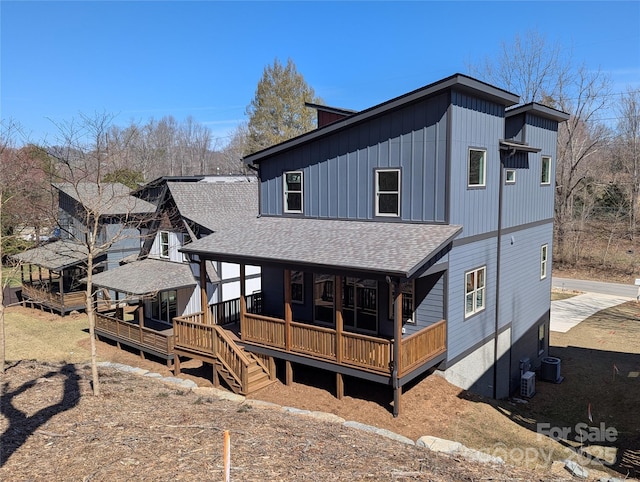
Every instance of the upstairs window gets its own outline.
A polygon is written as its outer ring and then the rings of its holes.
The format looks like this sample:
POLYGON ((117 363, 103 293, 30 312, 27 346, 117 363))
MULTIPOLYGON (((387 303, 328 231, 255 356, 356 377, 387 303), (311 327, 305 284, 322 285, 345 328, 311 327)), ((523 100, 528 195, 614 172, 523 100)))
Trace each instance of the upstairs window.
MULTIPOLYGON (((182 245, 183 247, 191 243, 193 241, 188 233, 183 233, 183 238, 182 245)), ((187 253, 182 253, 182 258, 183 262, 187 262, 189 261, 189 257, 187 253)))
POLYGON ((283 177, 284 185, 284 213, 303 213, 303 171, 291 171, 289 172, 285 172, 283 177))
POLYGON ((541 185, 549 185, 551 181, 551 158, 543 155, 541 165, 541 185))
POLYGON ((485 289, 486 267, 484 267, 465 273, 465 318, 485 309, 485 289))
POLYGON ((545 279, 547 276, 547 270, 548 250, 548 246, 549 245, 545 244, 541 246, 541 250, 540 273, 540 279, 545 279))
POLYGON ((506 169, 505 172, 505 184, 515 184, 516 180, 516 171, 513 169, 506 169))
POLYGON ((375 171, 375 196, 376 194, 375 213, 376 216, 397 217, 400 215, 400 169, 380 169, 375 171))
POLYGON ((468 170, 468 187, 482 187, 486 185, 485 181, 486 173, 486 151, 478 149, 469 149, 468 170))
POLYGON ((160 257, 165 258, 169 258, 169 233, 165 231, 161 231, 160 234, 160 257))

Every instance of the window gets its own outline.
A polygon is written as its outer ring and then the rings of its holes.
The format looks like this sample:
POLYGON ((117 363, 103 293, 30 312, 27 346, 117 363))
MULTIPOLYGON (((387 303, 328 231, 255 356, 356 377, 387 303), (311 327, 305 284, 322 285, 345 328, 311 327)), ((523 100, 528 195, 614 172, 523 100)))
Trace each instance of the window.
MULTIPOLYGON (((415 280, 404 284, 402 291, 402 322, 415 323, 414 314, 415 309, 414 304, 415 280)), ((393 319, 394 315, 393 311, 394 293, 394 289, 389 289, 389 319, 393 319)))
POLYGON ((300 171, 294 171, 292 172, 285 172, 283 177, 284 183, 284 213, 303 213, 303 173, 300 171))
POLYGON ((545 324, 541 324, 538 328, 538 353, 539 355, 543 354, 546 348, 546 331, 545 324))
POLYGON ((513 169, 506 169, 505 172, 505 183, 508 184, 515 184, 516 180, 516 171, 513 169))
POLYGON ((334 301, 334 276, 330 275, 314 275, 314 319, 317 322, 333 325, 334 321, 335 308, 334 301))
POLYGON ((542 245, 541 249, 540 266, 540 279, 545 279, 547 276, 547 271, 548 249, 548 245, 546 244, 542 245))
POLYGON ((343 322, 345 327, 352 327, 362 331, 372 332, 377 333, 377 282, 373 280, 345 277, 343 281, 342 293, 343 299, 343 322))
MULTIPOLYGON (((189 234, 190 233, 184 233, 183 236, 182 246, 184 247, 192 242, 192 240, 189 234)), ((187 262, 189 261, 189 257, 187 253, 182 253, 182 258, 183 262, 187 262)))
POLYGON ((291 302, 300 304, 304 303, 304 276, 303 272, 299 271, 291 271, 291 302))
POLYGON ((546 185, 550 184, 551 180, 551 158, 543 156, 541 164, 541 184, 546 185))
POLYGON ((381 169, 375 171, 375 193, 376 197, 375 214, 377 216, 398 217, 400 214, 400 169, 381 169))
POLYGON ((486 266, 472 271, 465 273, 465 317, 472 315, 484 309, 485 305, 485 288, 486 266))
POLYGON ((177 316, 177 291, 173 290, 168 291, 163 291, 158 293, 157 297, 153 299, 151 308, 152 316, 154 319, 168 323, 172 323, 173 318, 177 316))
POLYGON ((161 231, 160 234, 160 256, 163 258, 169 258, 169 233, 165 231, 161 231))
POLYGON ((485 186, 486 162, 486 151, 477 149, 469 149, 468 176, 468 186, 485 186))

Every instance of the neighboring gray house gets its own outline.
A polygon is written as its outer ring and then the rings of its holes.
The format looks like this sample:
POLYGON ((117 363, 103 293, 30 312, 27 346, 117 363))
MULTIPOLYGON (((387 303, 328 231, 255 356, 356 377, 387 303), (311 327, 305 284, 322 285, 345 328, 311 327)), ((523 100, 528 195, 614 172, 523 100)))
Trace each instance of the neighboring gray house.
MULTIPOLYGON (((537 104, 518 106, 519 96, 459 73, 358 113, 344 115, 308 133, 246 157, 245 162, 258 168, 260 187, 260 217, 217 232, 182 247, 184 253, 220 263, 241 264, 262 267, 262 302, 260 314, 241 311, 238 345, 270 362, 282 360, 287 383, 291 381, 294 364, 318 367, 335 373, 337 397, 342 397, 345 374, 392 386, 394 395, 394 415, 399 414, 402 386, 432 369, 440 369, 448 380, 463 388, 494 397, 506 397, 519 386, 519 360, 529 358, 535 367, 548 351, 555 164, 558 123, 569 118, 565 113, 537 104)), ((196 356, 199 349, 182 346, 181 353, 196 356)))
MULTIPOLYGON (((133 303, 138 305, 133 314, 125 311, 99 315, 96 330, 98 334, 137 348, 141 351, 172 359, 173 319, 207 311, 217 314, 218 309, 227 316, 237 315, 239 311, 240 281, 238 265, 189 258, 178 250, 192 241, 233 225, 241 225, 257 217, 258 211, 258 183, 255 178, 235 177, 200 176, 199 179, 165 178, 153 182, 136 191, 135 195, 151 200, 157 205, 140 253, 136 260, 129 260, 120 267, 95 275, 93 281, 95 286, 115 293, 115 298, 130 310, 133 303)), ((245 285, 251 292, 261 290, 259 267, 248 268, 245 285)))
POLYGON ((78 184, 64 183, 57 183, 53 185, 58 191, 59 203, 59 218, 60 238, 74 240, 82 244, 89 229, 88 217, 94 213, 99 213, 101 226, 96 243, 99 246, 114 240, 108 248, 105 270, 117 267, 122 259, 139 254, 145 231, 145 223, 155 211, 155 205, 131 195, 131 189, 121 183, 98 183, 87 182, 78 184))
POLYGON ((85 298, 84 291, 88 253, 85 239, 91 227, 87 221, 90 215, 98 215, 100 228, 96 242, 99 252, 94 254, 94 273, 117 267, 122 259, 139 254, 142 239, 145 233, 144 224, 155 211, 155 206, 143 200, 130 195, 130 188, 118 183, 80 183, 76 185, 62 183, 53 185, 58 191, 58 231, 59 240, 28 250, 13 257, 15 261, 22 264, 22 298, 26 302, 64 314, 74 310, 85 309, 85 298))

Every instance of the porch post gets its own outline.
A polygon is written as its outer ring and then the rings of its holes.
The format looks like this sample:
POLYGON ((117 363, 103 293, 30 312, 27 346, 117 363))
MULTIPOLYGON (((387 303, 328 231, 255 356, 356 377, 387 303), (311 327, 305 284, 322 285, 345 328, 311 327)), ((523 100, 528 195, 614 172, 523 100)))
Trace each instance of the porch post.
POLYGON ((285 348, 288 353, 291 348, 291 323, 292 319, 291 298, 291 270, 285 268, 284 273, 284 300, 285 304, 284 308, 285 330, 285 348))
MULTIPOLYGON (((343 326, 342 307, 343 309, 342 290, 342 276, 334 276, 334 289, 335 311, 336 329, 335 350, 337 363, 341 365, 343 357, 343 344, 342 340, 343 326)), ((339 400, 343 398, 344 390, 344 383, 342 374, 338 372, 336 374, 336 396, 339 400)))
POLYGON ((208 307, 208 303, 206 279, 206 261, 200 256, 200 297, 201 307, 203 314, 203 320, 205 324, 213 324, 215 320, 211 320, 209 311, 208 307))
POLYGON ((63 284, 64 276, 62 271, 60 274, 59 283, 59 288, 61 304, 61 316, 64 317, 65 315, 64 293, 63 284))
POLYGON ((138 315, 138 319, 140 327, 144 327, 144 303, 141 297, 139 300, 139 304, 137 309, 138 315))
POLYGON ((240 326, 241 332, 244 332, 243 327, 244 322, 245 324, 246 306, 246 285, 245 264, 241 262, 240 267, 240 326))
POLYGON ((402 392, 402 388, 399 383, 399 379, 401 367, 402 353, 402 291, 400 281, 396 281, 388 286, 394 290, 394 344, 393 348, 394 352, 393 356, 394 360, 393 366, 392 381, 394 393, 394 401, 393 416, 398 417, 400 413, 400 400, 402 392))

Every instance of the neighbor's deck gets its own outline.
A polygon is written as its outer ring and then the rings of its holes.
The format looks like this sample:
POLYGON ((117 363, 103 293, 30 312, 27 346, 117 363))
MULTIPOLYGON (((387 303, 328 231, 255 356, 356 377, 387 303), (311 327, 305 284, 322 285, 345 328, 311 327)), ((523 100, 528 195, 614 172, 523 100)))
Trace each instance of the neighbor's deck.
POLYGON ((57 312, 63 315, 75 310, 84 310, 86 307, 86 294, 84 290, 80 291, 75 291, 59 292, 58 285, 54 283, 53 285, 46 281, 36 281, 34 282, 23 282, 22 287, 22 295, 23 303, 27 303, 32 305, 38 305, 51 311, 57 312))

